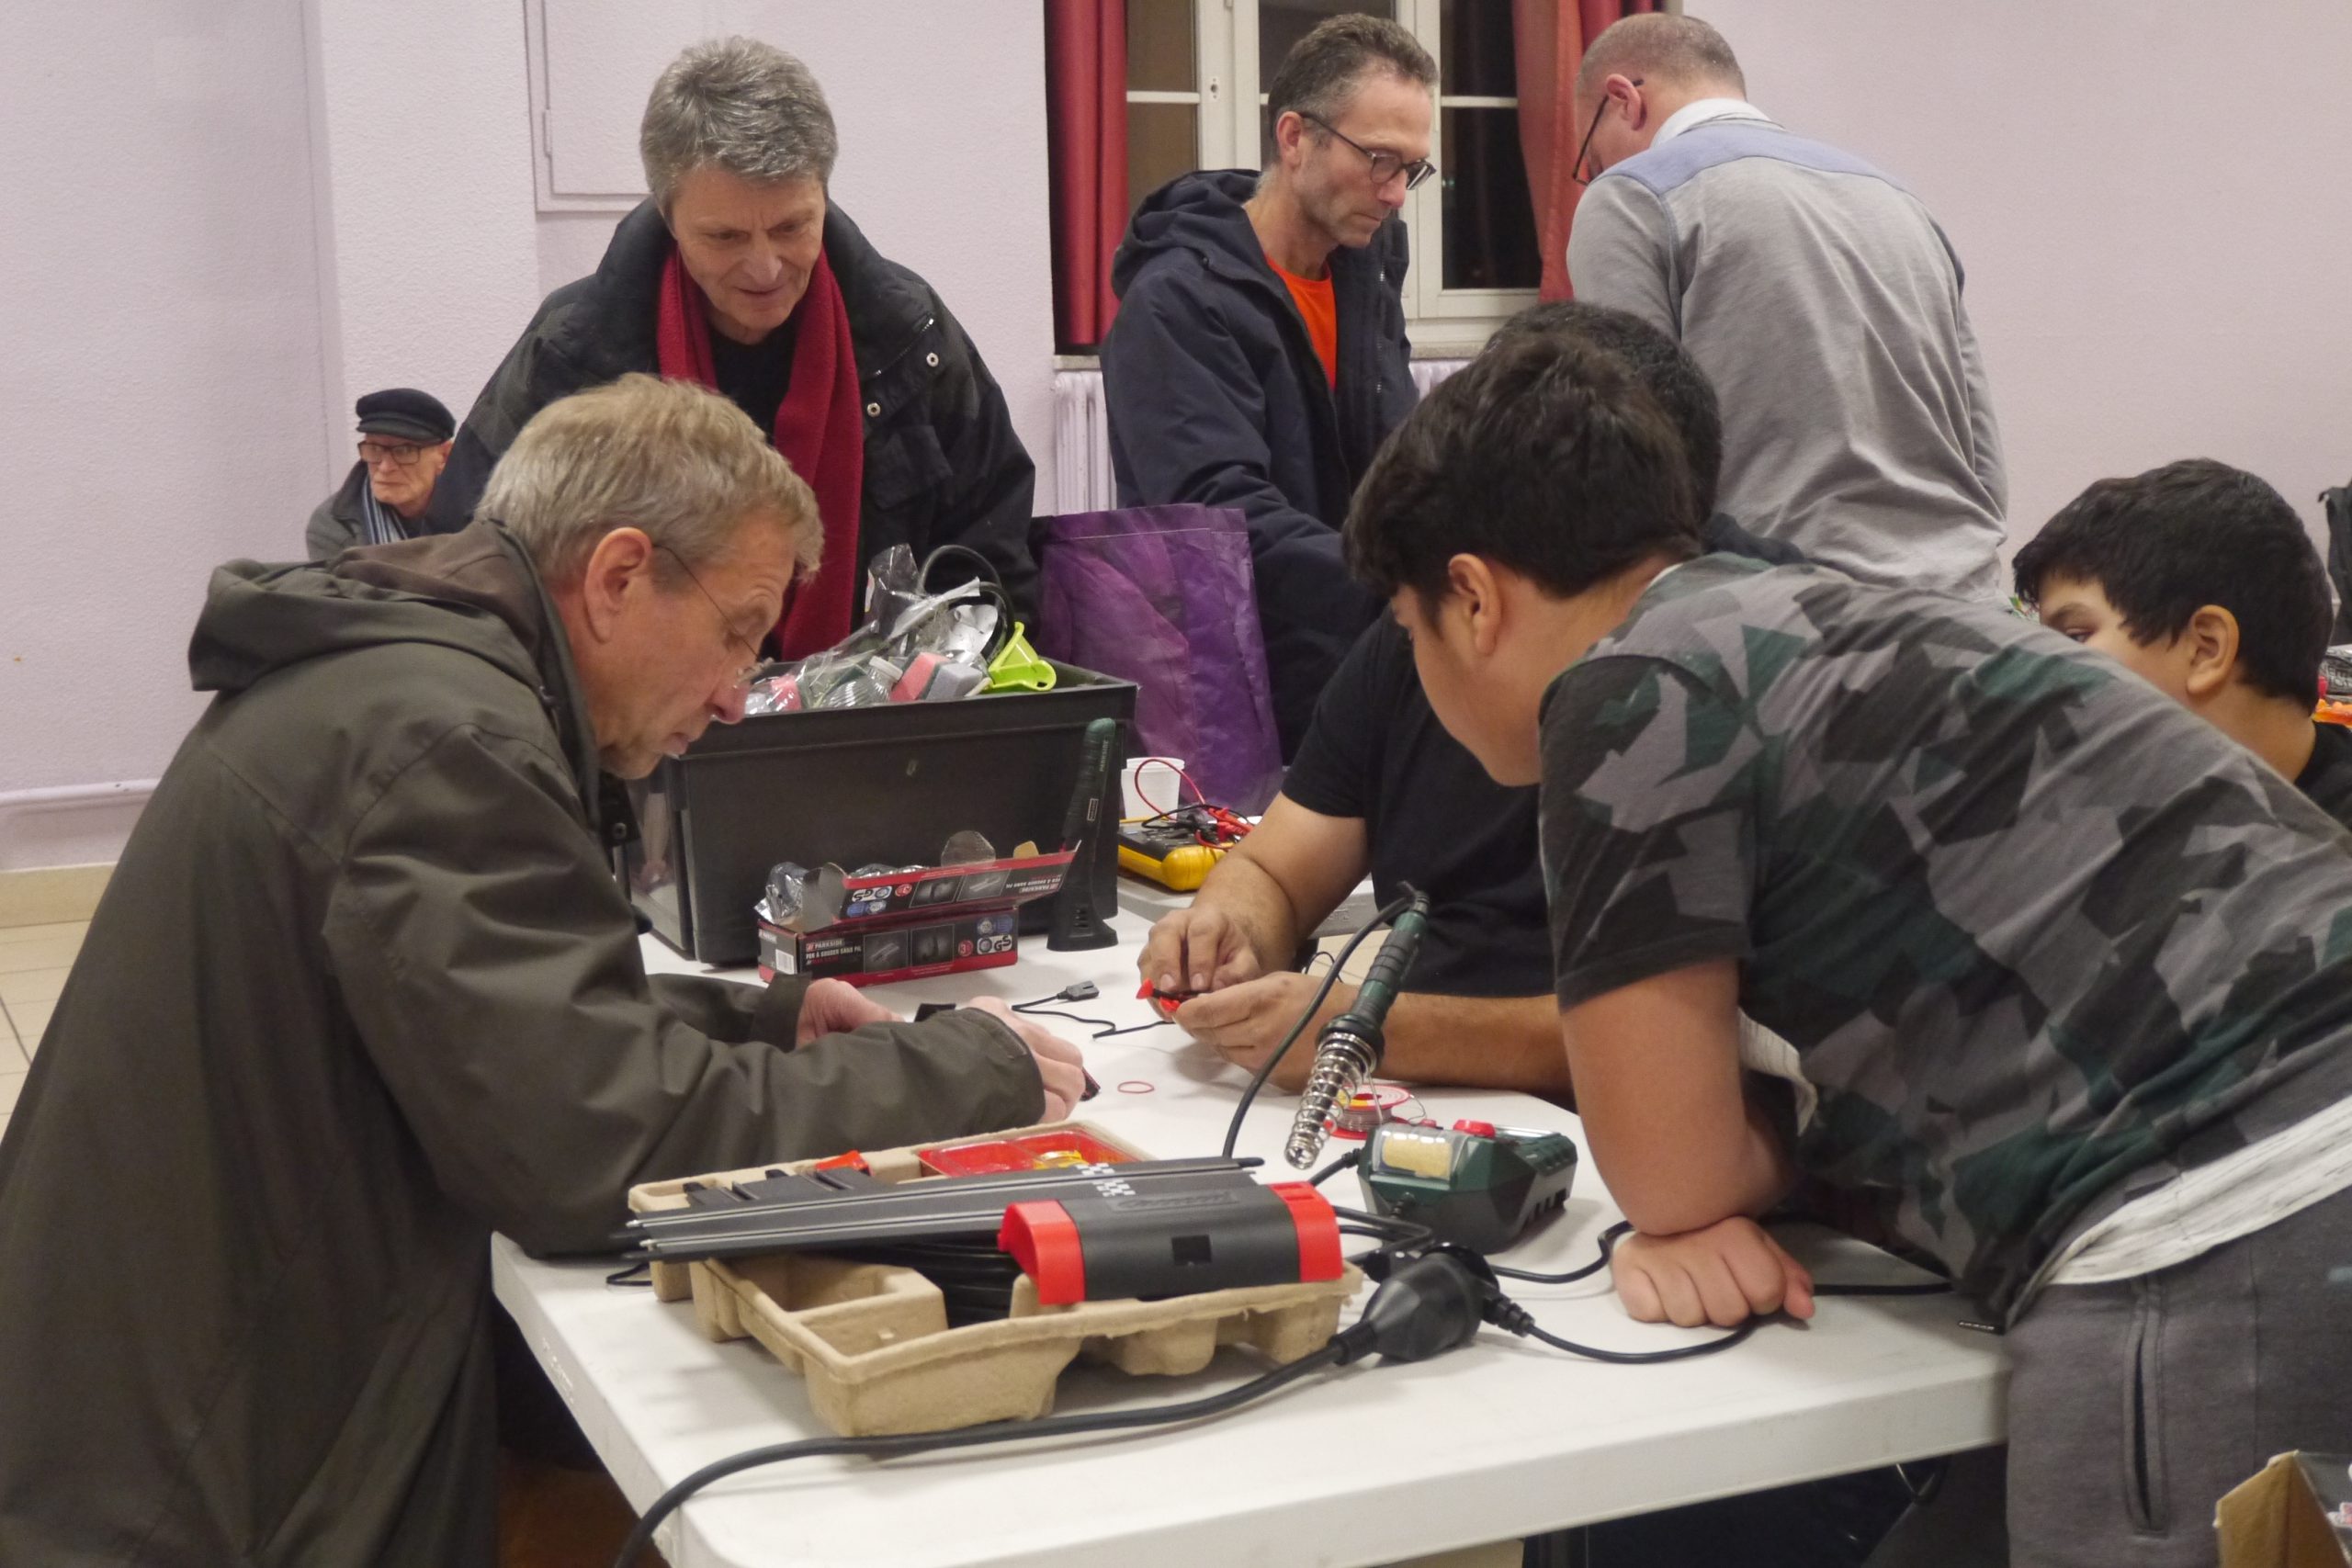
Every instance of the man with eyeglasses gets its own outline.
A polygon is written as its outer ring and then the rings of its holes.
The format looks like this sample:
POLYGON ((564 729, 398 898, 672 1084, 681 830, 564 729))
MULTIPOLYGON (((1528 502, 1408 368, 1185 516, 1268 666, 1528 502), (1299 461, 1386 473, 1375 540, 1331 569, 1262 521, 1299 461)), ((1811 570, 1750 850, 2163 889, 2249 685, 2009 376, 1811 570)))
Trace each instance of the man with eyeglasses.
POLYGON ((396 388, 371 392, 357 399, 358 460, 337 490, 313 511, 305 528, 308 559, 326 561, 355 545, 388 544, 427 531, 421 523, 450 452, 456 424, 447 408, 430 394, 414 389, 396 388))
POLYGON ((491 1565, 497 1556, 491 1232, 548 1254, 606 1249, 632 1183, 1018 1126, 1066 1115, 1083 1092, 1079 1050, 991 999, 911 1023, 835 981, 755 986, 645 972, 630 907, 608 870, 604 773, 639 778, 715 724, 741 717, 751 649, 819 558, 819 503, 760 428, 717 391, 636 374, 542 409, 504 452, 473 525, 292 567, 233 561, 215 574, 190 647, 193 682, 213 698, 143 810, 67 981, 0 1150, 0 1562, 66 1568, 127 1563, 491 1565))
POLYGON ((1272 161, 1264 170, 1201 171, 1182 176, 1142 200, 1113 265, 1120 310, 1101 349, 1116 491, 1122 506, 1190 502, 1240 509, 1247 516, 1277 727, 1286 761, 1306 732, 1318 694, 1378 606, 1346 576, 1337 534, 1355 486, 1382 441, 1416 402, 1400 297, 1408 257, 1401 209, 1408 191, 1429 175, 1435 64, 1408 31, 1389 19, 1350 14, 1326 19, 1291 49, 1267 91, 1272 161))
POLYGON ((1677 337, 1717 389, 1724 420, 1723 506, 1749 529, 1864 580, 2000 599, 2006 471, 1984 368, 1962 299, 1962 270, 1949 240, 1916 196, 1850 153, 1792 135, 1747 100, 1745 76, 1723 35, 1696 17, 1645 13, 1611 24, 1583 55, 1575 108, 1588 129, 1577 176, 1589 182, 1576 212, 1566 260, 1577 299, 1628 310, 1677 337))

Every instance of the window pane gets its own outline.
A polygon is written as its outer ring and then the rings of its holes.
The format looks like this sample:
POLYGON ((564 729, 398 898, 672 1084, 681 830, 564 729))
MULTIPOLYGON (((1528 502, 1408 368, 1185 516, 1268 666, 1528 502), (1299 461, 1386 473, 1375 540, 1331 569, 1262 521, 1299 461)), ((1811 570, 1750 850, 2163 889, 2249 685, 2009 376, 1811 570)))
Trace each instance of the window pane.
POLYGON ((1541 266, 1531 198, 1520 144, 1516 109, 1448 108, 1442 110, 1442 164, 1445 288, 1534 288, 1540 281, 1541 266))
POLYGON ((1195 89, 1195 52, 1193 0, 1125 0, 1127 86, 1130 90, 1190 91, 1195 89))
POLYGON ((1177 175, 1197 168, 1197 106, 1183 104, 1130 103, 1127 108, 1128 180, 1130 212, 1147 197, 1177 175))
POLYGON ((1352 3, 1349 0, 1261 0, 1259 15, 1261 104, 1260 123, 1261 135, 1260 167, 1272 164, 1274 153, 1272 130, 1262 110, 1266 100, 1266 92, 1288 51, 1313 28, 1329 17, 1345 14, 1370 15, 1394 18, 1394 5, 1352 3))
POLYGON ((1260 78, 1261 85, 1271 82, 1285 54, 1314 27, 1332 16, 1346 14, 1370 15, 1394 18, 1394 4, 1364 3, 1361 0, 1261 0, 1259 10, 1260 78))
POLYGON ((1514 43, 1510 0, 1441 0, 1441 94, 1445 96, 1516 97, 1514 43))

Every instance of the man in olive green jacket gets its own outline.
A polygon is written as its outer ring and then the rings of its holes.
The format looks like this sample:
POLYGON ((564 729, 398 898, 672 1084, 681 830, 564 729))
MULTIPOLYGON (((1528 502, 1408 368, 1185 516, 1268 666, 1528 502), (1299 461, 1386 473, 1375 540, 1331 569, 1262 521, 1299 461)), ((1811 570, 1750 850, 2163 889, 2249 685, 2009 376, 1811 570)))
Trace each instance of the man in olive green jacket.
POLYGON ((753 987, 644 973, 629 908, 605 867, 597 773, 641 774, 713 722, 740 716, 743 638, 774 623, 783 592, 815 551, 808 491, 741 412, 702 389, 637 376, 544 410, 491 483, 492 525, 348 553, 336 567, 233 564, 217 573, 191 650, 196 685, 218 694, 173 761, 123 855, 57 1008, 0 1155, 0 1561, 32 1565, 487 1564, 495 1551, 487 1241, 493 1228, 540 1252, 605 1246, 639 1180, 1001 1128, 1066 1112, 1080 1088, 1076 1048, 1004 1015, 969 1008, 909 1025, 843 987, 753 987))

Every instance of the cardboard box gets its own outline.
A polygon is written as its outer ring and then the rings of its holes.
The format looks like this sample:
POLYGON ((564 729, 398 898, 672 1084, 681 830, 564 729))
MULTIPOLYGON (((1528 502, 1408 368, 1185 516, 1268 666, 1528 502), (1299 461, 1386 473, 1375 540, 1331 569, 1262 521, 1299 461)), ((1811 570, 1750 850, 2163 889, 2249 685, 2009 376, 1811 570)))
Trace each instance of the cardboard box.
POLYGON ((758 920, 758 965, 763 977, 840 978, 855 985, 880 984, 1010 964, 1016 961, 1020 907, 1057 892, 1063 885, 1077 852, 1068 850, 844 879, 839 916, 813 931, 758 920))
POLYGON ((2352 1563, 2352 1457, 2291 1452, 2275 1457, 2262 1472, 2224 1495, 2217 1506, 2215 1520, 2222 1568, 2344 1568, 2352 1563))
POLYGON ((992 910, 1011 908, 1058 892, 1077 852, 1066 851, 953 865, 924 867, 906 872, 845 879, 841 917, 824 930, 833 931, 847 926, 899 922, 952 905, 960 909, 992 910))
MULTIPOLYGON (((1295 1361, 1323 1347, 1337 1331, 1341 1306, 1365 1281, 1352 1265, 1338 1280, 1225 1290, 1154 1301, 1100 1301, 1048 1307, 1038 1303, 1033 1280, 1020 1280, 1008 1318, 950 1328, 940 1289, 914 1269, 800 1253, 652 1265, 653 1298, 662 1303, 692 1298, 697 1325, 713 1341, 750 1337, 806 1380, 813 1410, 833 1431, 847 1436, 939 1431, 995 1420, 1035 1417, 1051 1412, 1058 1373, 1081 1355, 1139 1375, 1186 1375, 1202 1370, 1223 1345, 1248 1344, 1278 1364, 1295 1361)), ((688 1183, 716 1184, 812 1168, 814 1160, 641 1185, 628 1194, 633 1213, 684 1207, 688 1183)), ((1151 1157, 1095 1124, 1068 1121, 921 1146, 935 1150, 1073 1129, 1138 1159, 1151 1157)), ((871 1173, 887 1183, 922 1179, 927 1173, 918 1146, 864 1153, 871 1173)))
POLYGON ((812 979, 839 978, 854 985, 882 984, 1012 964, 1017 957, 1018 910, 1007 908, 946 920, 917 919, 888 924, 844 923, 806 935, 786 931, 762 920, 759 929, 759 973, 770 981, 779 975, 812 979))

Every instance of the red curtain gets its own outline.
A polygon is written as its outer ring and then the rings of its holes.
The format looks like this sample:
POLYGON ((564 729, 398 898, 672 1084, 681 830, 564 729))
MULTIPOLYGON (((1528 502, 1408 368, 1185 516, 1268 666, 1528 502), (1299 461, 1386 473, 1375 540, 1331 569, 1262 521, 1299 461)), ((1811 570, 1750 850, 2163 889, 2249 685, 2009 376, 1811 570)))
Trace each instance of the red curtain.
POLYGON ((1117 308, 1110 279, 1112 259, 1125 230, 1128 210, 1125 96, 1126 56, 1125 0, 1046 0, 1046 68, 1056 331, 1060 346, 1070 349, 1096 346, 1107 331, 1117 308))
POLYGON ((1570 100, 1586 42, 1623 16, 1658 10, 1657 0, 1513 0, 1519 128, 1542 254, 1541 299, 1548 300, 1571 297, 1565 259, 1574 212, 1582 189, 1574 180, 1573 164, 1586 130, 1570 100))

